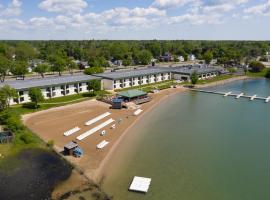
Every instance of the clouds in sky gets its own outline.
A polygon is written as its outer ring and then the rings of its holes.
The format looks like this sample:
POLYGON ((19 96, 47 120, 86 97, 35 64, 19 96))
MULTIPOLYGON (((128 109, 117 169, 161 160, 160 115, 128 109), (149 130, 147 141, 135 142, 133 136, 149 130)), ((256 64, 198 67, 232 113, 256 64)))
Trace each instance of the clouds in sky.
POLYGON ((259 17, 266 17, 270 16, 270 0, 262 0, 258 1, 250 0, 155 0, 143 6, 129 6, 113 6, 113 0, 106 0, 110 2, 110 8, 97 11, 95 8, 100 1, 74 0, 49 0, 33 1, 37 4, 31 4, 32 8, 40 11, 27 18, 23 17, 23 13, 28 11, 23 9, 23 5, 30 2, 26 0, 10 0, 6 5, 0 5, 0 30, 7 32, 17 30, 23 31, 27 30, 43 32, 48 31, 57 34, 63 32, 70 31, 74 33, 79 32, 91 33, 96 32, 108 32, 118 30, 126 30, 151 29, 157 27, 168 27, 172 25, 178 25, 185 24, 194 26, 207 25, 216 25, 229 23, 232 20, 241 20, 259 17))

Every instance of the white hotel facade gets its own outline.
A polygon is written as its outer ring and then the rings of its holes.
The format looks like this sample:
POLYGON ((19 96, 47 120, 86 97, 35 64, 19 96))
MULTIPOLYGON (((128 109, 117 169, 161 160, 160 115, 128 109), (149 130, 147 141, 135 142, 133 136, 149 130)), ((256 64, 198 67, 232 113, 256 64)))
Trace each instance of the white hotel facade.
POLYGON ((29 94, 29 89, 32 88, 40 88, 45 99, 54 98, 81 93, 84 93, 88 91, 88 81, 96 79, 100 79, 100 78, 92 76, 86 75, 71 75, 73 76, 50 77, 31 79, 22 80, 6 81, 5 82, 0 84, 0 87, 6 85, 8 85, 13 88, 17 90, 19 98, 15 100, 12 99, 10 103, 11 105, 30 102, 31 100, 28 94, 29 94))
POLYGON ((104 89, 107 90, 113 90, 126 88, 155 83, 165 81, 171 80, 171 73, 169 69, 165 68, 149 68, 145 69, 141 69, 129 71, 123 71, 107 73, 100 74, 96 74, 94 75, 102 78, 102 84, 104 89))
POLYGON ((91 75, 70 75, 54 77, 50 77, 31 79, 21 80, 5 81, 4 83, 0 83, 0 87, 8 85, 17 90, 19 98, 15 100, 11 100, 11 105, 19 103, 26 103, 31 101, 29 95, 29 88, 40 88, 45 99, 53 98, 82 93, 88 92, 88 85, 89 81, 94 80, 101 80, 101 89, 108 90, 114 90, 156 83, 171 80, 190 81, 191 74, 195 71, 198 73, 199 79, 206 79, 216 77, 219 73, 220 69, 211 67, 168 67, 164 68, 160 67, 151 67, 149 68, 141 69, 97 74, 91 75))

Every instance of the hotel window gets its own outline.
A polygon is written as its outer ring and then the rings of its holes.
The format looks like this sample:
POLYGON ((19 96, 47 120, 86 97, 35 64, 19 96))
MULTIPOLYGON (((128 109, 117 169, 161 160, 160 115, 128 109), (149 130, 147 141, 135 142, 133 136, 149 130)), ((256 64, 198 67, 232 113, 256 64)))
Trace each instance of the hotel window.
POLYGON ((24 91, 19 91, 19 95, 22 96, 20 95, 24 95, 24 91))
POLYGON ((23 102, 24 101, 24 97, 20 97, 20 102, 23 102))

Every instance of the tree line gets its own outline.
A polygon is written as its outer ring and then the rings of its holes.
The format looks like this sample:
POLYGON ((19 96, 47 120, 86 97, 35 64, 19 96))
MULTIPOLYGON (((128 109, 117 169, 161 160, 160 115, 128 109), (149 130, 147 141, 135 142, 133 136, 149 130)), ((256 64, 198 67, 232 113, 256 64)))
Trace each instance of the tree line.
POLYGON ((38 73, 43 77, 46 72, 51 71, 58 72, 60 76, 63 71, 72 71, 79 67, 73 60, 78 60, 87 62, 91 69, 86 70, 88 74, 99 72, 104 68, 109 66, 109 61, 120 60, 124 66, 133 65, 145 65, 149 64, 152 58, 156 58, 167 53, 173 55, 174 60, 177 61, 177 56, 183 56, 186 60, 189 54, 195 55, 197 59, 202 59, 209 63, 213 58, 217 59, 218 64, 228 65, 237 64, 243 62, 248 63, 259 56, 263 56, 268 51, 270 51, 270 41, 179 41, 161 41, 157 40, 143 41, 124 41, 91 40, 87 41, 0 41, 0 79, 3 83, 8 72, 23 78, 28 71, 28 67, 32 60, 39 59, 43 62, 34 67, 34 71, 38 73))

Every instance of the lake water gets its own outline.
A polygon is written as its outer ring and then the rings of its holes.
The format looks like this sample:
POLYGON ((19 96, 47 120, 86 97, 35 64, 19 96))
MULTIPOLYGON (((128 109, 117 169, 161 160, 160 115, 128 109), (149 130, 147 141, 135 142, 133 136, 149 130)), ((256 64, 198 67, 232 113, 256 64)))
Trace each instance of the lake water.
POLYGON ((54 153, 50 151, 46 151, 39 149, 29 149, 21 152, 15 157, 10 157, 5 163, 0 166, 0 200, 48 200, 51 198, 51 194, 55 186, 59 183, 65 180, 70 176, 72 168, 67 162, 54 153))
MULTIPOLYGON (((103 186, 106 192, 114 196, 118 200, 175 200, 241 200, 270 199, 270 131, 269 127, 270 119, 270 105, 261 100, 250 101, 244 98, 237 100, 231 96, 225 98, 220 95, 191 92, 186 92, 171 97, 144 117, 130 132, 116 152, 113 159, 108 167, 106 178, 103 186), (134 176, 152 177, 152 181, 148 194, 143 194, 129 192, 128 188, 134 176)), ((260 79, 236 82, 223 86, 211 88, 211 90, 223 91, 244 92, 251 95, 270 96, 270 80, 260 79)))

